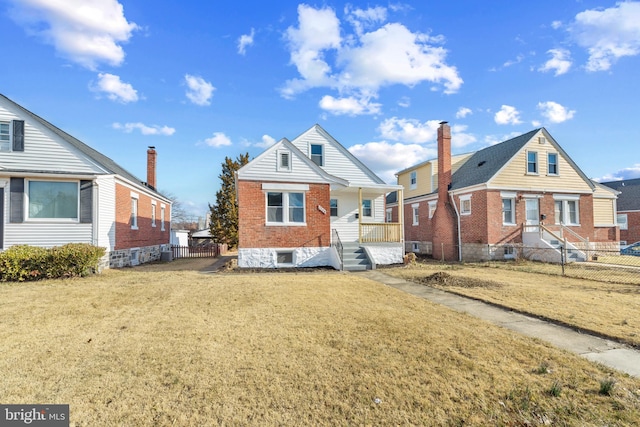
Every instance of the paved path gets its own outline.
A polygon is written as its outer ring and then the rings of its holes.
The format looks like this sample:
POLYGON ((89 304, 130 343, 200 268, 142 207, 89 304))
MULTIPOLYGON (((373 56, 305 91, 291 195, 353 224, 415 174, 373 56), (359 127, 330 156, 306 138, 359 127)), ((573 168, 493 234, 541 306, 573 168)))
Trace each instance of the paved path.
POLYGON ((628 346, 610 340, 604 339, 532 317, 524 315, 475 300, 423 285, 418 284, 390 276, 378 270, 371 270, 352 273, 387 285, 414 295, 485 320, 528 336, 538 338, 555 346, 572 352, 594 361, 636 377, 640 377, 640 352, 628 346))

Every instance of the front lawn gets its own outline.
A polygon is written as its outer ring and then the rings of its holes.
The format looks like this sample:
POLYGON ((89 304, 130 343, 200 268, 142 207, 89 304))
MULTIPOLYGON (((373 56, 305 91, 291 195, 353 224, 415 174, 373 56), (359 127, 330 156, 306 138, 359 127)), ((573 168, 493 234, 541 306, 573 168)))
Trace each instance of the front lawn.
POLYGON ((0 400, 4 403, 69 403, 72 426, 210 425, 549 425, 590 426, 640 424, 640 381, 520 335, 354 275, 336 272, 252 274, 201 274, 190 270, 204 261, 177 260, 172 263, 109 271, 91 278, 0 285, 0 400), (609 379, 616 383, 610 396, 599 391, 609 379))

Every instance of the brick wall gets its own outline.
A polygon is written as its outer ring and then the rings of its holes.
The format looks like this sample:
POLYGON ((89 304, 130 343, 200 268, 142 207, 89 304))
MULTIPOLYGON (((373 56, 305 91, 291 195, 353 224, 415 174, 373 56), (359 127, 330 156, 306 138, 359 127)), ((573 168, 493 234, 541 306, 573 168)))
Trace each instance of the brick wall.
POLYGON ((170 206, 166 203, 164 231, 162 231, 161 214, 161 201, 150 197, 141 191, 137 191, 116 182, 116 213, 115 250, 118 250, 137 247, 143 247, 166 244, 170 244, 170 206), (138 225, 137 230, 131 228, 130 220, 131 210, 131 192, 138 193, 138 225), (156 226, 152 228, 152 200, 156 200, 156 226))
POLYGON ((628 228, 627 230, 620 230, 620 240, 624 240, 629 244, 634 243, 640 241, 640 212, 623 212, 619 211, 618 214, 623 213, 627 214, 628 228))
POLYGON ((309 189, 305 194, 305 212, 306 226, 266 226, 266 198, 265 193, 262 189, 262 182, 248 181, 239 181, 237 191, 239 210, 239 248, 284 248, 307 247, 326 247, 330 245, 331 232, 330 227, 330 188, 329 184, 309 184, 309 189), (319 211, 318 204, 326 209, 326 213, 319 211))

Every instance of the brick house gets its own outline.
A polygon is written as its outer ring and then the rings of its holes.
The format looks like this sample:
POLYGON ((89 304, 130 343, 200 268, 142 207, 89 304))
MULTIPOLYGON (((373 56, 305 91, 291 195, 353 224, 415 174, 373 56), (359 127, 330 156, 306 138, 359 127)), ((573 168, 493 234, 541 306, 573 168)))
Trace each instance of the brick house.
POLYGON ((623 245, 631 244, 640 241, 640 178, 600 183, 619 192, 617 202, 617 222, 620 228, 620 244, 623 245))
POLYGON ((401 263, 403 258, 402 223, 385 223, 385 195, 390 191, 402 190, 400 186, 386 184, 321 127, 316 124, 292 141, 283 138, 236 172, 236 190, 239 212, 239 225, 238 266, 260 268, 329 266, 349 270, 373 268, 378 264, 401 263))
MULTIPOLYGON (((588 250, 618 249, 619 233, 616 223, 616 192, 590 180, 546 130, 541 128, 473 153, 452 156, 450 128, 444 121, 438 130, 438 158, 418 164, 397 173, 398 183, 405 188, 404 200, 405 240, 406 250, 417 253, 430 254, 439 259, 454 260, 482 260, 544 253, 544 261, 560 261, 559 245, 565 243, 578 260, 586 260, 588 250), (522 248, 543 248, 549 251, 527 251, 522 248)), ((390 220, 397 220, 399 203, 393 193, 387 199, 390 220)))
POLYGON ((21 244, 46 247, 59 246, 68 243, 88 243, 107 248, 107 254, 103 262, 103 266, 118 267, 133 265, 159 259, 162 252, 170 250, 170 233, 171 201, 156 191, 156 167, 157 153, 152 146, 147 151, 147 182, 142 181, 102 154, 0 94, 0 250, 21 244))

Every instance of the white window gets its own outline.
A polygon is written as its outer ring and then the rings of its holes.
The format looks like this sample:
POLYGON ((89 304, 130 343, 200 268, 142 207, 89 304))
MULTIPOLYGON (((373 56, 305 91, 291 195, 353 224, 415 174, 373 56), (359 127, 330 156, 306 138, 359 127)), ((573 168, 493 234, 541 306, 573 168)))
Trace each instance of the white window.
POLYGON ((286 150, 277 150, 277 171, 282 171, 289 172, 292 170, 291 165, 291 153, 286 150))
POLYGON ((324 146, 321 144, 310 144, 310 156, 312 161, 319 166, 324 166, 324 146))
POLYGON ((428 216, 429 214, 429 219, 433 218, 437 205, 437 201, 429 201, 428 203, 429 211, 428 216))
POLYGON ((559 174, 558 165, 558 157, 557 153, 548 153, 548 175, 557 175, 559 174))
POLYGON ((0 122, 0 143, 5 143, 10 142, 10 123, 6 122, 0 122))
POLYGON ((413 242, 412 245, 412 252, 419 252, 419 243, 415 242, 413 242))
POLYGON ((161 231, 165 231, 165 210, 166 208, 164 204, 161 204, 161 231))
POLYGON ((156 202, 152 200, 152 204, 151 209, 152 207, 151 216, 151 225, 152 227, 156 227, 156 202))
POLYGON ((302 192, 267 192, 266 196, 267 200, 267 224, 273 225, 277 224, 304 225, 305 221, 305 194, 302 192))
POLYGON ((338 217, 338 200, 336 199, 330 199, 330 216, 333 217, 338 217))
POLYGON ((515 225, 515 198, 502 198, 502 208, 503 224, 508 225, 515 225))
POLYGON ((628 219, 627 214, 617 214, 617 223, 619 226, 620 230, 627 230, 628 228, 628 219))
POLYGON ((79 210, 79 182, 48 181, 38 181, 30 180, 28 183, 28 190, 27 194, 28 202, 28 218, 32 220, 67 220, 77 221, 79 218, 78 214, 79 210))
POLYGON ((627 245, 627 241, 623 240, 620 241, 620 246, 625 246, 627 245))
POLYGON ((373 216, 372 205, 372 200, 370 199, 363 199, 362 202, 362 213, 363 217, 371 217, 373 216))
POLYGON ((579 196, 569 195, 554 195, 554 217, 556 224, 573 225, 580 225, 579 210, 579 196))
POLYGON ((386 221, 387 223, 391 223, 393 219, 392 212, 392 208, 387 208, 386 211, 386 221))
POLYGON ((461 196, 460 199, 460 214, 463 215, 470 215, 471 213, 471 195, 467 195, 465 196, 461 196))
POLYGON ((414 226, 419 225, 419 204, 413 204, 412 207, 412 212, 413 224, 414 226))
POLYGON ((132 266, 140 265, 139 264, 139 248, 133 248, 135 249, 131 249, 130 256, 131 267, 132 266))
POLYGON ((410 189, 412 189, 412 190, 417 188, 417 171, 412 171, 410 174, 410 189))
POLYGON ((528 151, 527 154, 527 174, 537 174, 539 173, 538 164, 538 157, 537 152, 533 151, 528 151))
POLYGON ((131 201, 131 207, 130 224, 132 229, 138 229, 138 199, 132 196, 131 201))

